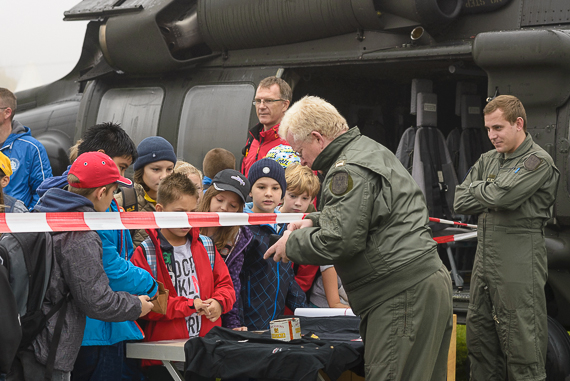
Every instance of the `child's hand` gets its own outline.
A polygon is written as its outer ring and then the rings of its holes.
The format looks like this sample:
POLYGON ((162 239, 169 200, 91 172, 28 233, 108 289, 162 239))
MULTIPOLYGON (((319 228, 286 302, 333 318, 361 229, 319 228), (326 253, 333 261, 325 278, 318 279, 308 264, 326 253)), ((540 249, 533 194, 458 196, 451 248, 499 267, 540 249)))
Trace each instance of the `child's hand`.
POLYGON ((142 317, 146 315, 151 311, 154 306, 152 302, 150 302, 150 299, 148 295, 140 295, 142 296, 138 296, 138 297, 141 302, 141 313, 139 317, 142 317))
POLYGON ((232 329, 232 330, 237 331, 248 331, 248 328, 245 326, 241 327, 237 327, 232 329))
POLYGON ((202 301, 201 299, 197 298, 195 299, 194 300, 194 306, 199 316, 206 315, 207 315, 207 308, 211 305, 207 302, 209 301, 202 301))
POLYGON ((222 311, 222 308, 220 304, 217 300, 213 299, 208 299, 203 302, 209 304, 209 305, 206 309, 206 316, 211 322, 215 322, 221 315, 222 311))

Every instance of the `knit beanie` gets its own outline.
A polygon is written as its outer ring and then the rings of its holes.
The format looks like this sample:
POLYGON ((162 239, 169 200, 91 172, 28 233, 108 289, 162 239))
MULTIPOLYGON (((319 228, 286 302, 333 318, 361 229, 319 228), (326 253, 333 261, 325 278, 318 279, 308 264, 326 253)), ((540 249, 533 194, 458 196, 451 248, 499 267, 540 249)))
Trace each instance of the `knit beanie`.
POLYGON ((134 165, 134 169, 135 171, 150 163, 156 162, 164 160, 170 161, 175 165, 177 158, 172 145, 165 139, 159 136, 152 136, 146 138, 140 142, 137 148, 138 153, 138 157, 134 165))
POLYGON ((273 179, 278 182, 281 188, 282 192, 282 197, 284 197, 287 186, 285 176, 285 171, 281 165, 277 162, 271 159, 265 158, 254 163, 251 167, 248 174, 248 179, 252 187, 258 179, 264 177, 268 177, 273 179))

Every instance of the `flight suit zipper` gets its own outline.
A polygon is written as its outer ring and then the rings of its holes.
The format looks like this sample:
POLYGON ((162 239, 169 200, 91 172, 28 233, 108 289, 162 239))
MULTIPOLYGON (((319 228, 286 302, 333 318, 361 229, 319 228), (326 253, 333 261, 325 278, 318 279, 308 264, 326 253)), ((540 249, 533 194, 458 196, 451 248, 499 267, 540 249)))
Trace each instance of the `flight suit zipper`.
POLYGON ((406 335, 407 329, 407 305, 408 307, 407 300, 407 291, 404 291, 405 295, 404 302, 404 325, 403 334, 406 335))

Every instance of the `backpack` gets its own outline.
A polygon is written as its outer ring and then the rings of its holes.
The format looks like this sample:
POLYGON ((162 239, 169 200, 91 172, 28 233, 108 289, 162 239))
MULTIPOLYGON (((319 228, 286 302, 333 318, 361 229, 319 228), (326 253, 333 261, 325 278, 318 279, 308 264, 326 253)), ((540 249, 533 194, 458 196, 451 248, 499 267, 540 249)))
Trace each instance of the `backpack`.
POLYGON ((211 266, 212 271, 213 271, 215 263, 215 246, 213 241, 210 237, 203 235, 199 234, 199 240, 203 245, 207 251, 211 266))
POLYGON ((130 188, 120 187, 119 190, 122 195, 123 205, 121 205, 125 212, 138 212, 138 201, 136 189, 134 187, 130 188))
POLYGON ((22 331, 22 337, 18 351, 24 350, 29 347, 37 336, 45 327, 47 322, 57 311, 61 311, 58 317, 50 346, 45 375, 46 380, 51 380, 57 348, 60 339, 70 294, 65 296, 55 304, 47 314, 43 313, 42 306, 49 283, 52 267, 54 262, 53 243, 53 233, 45 232, 35 232, 33 233, 16 233, 4 234, 0 240, 0 257, 7 270, 9 282, 15 298, 22 331))
POLYGON ((0 306, 3 306, 0 310, 0 320, 2 323, 2 328, 0 331, 0 375, 5 374, 9 372, 18 349, 21 339, 21 328, 15 299, 10 286, 7 272, 7 268, 3 266, 2 258, 0 258, 0 306))

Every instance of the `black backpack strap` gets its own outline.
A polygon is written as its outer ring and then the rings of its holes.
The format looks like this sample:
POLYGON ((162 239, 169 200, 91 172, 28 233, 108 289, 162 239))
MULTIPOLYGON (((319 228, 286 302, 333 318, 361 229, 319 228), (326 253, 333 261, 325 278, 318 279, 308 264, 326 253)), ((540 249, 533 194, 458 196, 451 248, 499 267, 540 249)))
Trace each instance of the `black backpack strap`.
POLYGON ((49 312, 45 318, 46 322, 54 315, 56 311, 61 310, 57 319, 52 338, 46 364, 45 379, 46 381, 50 381, 52 378, 57 350, 61 336, 62 329, 66 314, 69 300, 71 296, 70 294, 66 294, 49 312))
POLYGON ((121 205, 126 212, 138 212, 138 203, 136 190, 134 187, 130 188, 120 187, 120 191, 122 195, 123 205, 121 205))
MULTIPOLYGON (((242 170, 243 162, 243 161, 248 153, 253 142, 254 138, 252 134, 250 133, 249 132, 245 147, 242 150, 242 156, 239 163, 239 167, 238 167, 240 171, 242 170)), ((248 174, 246 173, 243 175, 247 177, 248 174)))

